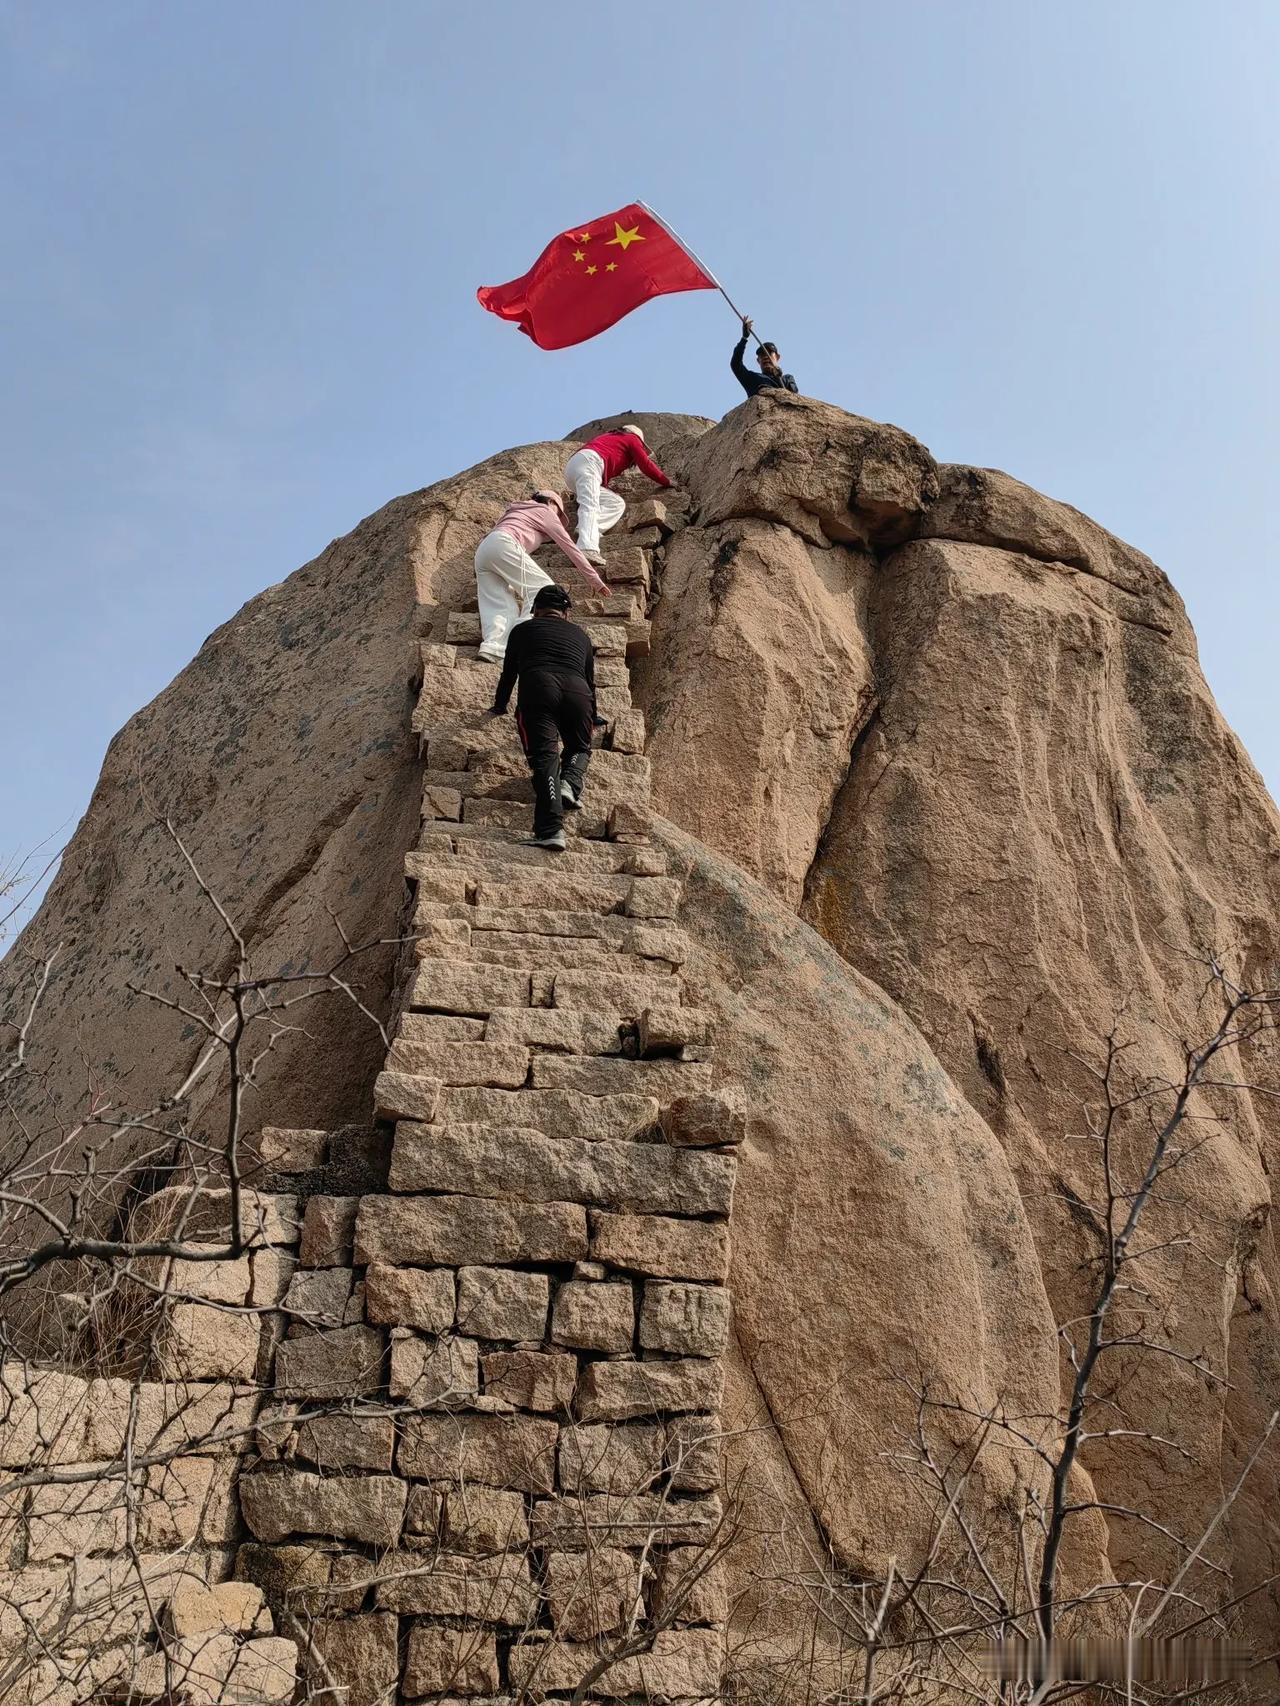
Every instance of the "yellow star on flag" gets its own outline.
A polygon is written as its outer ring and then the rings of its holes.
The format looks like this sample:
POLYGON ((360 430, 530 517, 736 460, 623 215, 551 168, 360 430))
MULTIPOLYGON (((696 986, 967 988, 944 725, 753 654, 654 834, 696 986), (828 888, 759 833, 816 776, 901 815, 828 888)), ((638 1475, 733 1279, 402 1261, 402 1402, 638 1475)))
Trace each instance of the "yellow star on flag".
POLYGON ((625 251, 632 242, 645 240, 639 233, 638 225, 628 230, 624 230, 620 223, 615 220, 615 237, 607 241, 607 246, 620 246, 625 251))
POLYGON ((599 269, 593 265, 592 266, 588 266, 586 270, 588 275, 595 275, 599 269))
POLYGON ((580 233, 578 240, 583 243, 589 242, 591 239, 591 234, 589 231, 580 233))
POLYGON ((573 258, 575 262, 582 262, 585 258, 583 251, 579 249, 575 251, 573 258))
POLYGON ((617 270, 617 263, 611 262, 607 264, 606 271, 611 272, 617 270))

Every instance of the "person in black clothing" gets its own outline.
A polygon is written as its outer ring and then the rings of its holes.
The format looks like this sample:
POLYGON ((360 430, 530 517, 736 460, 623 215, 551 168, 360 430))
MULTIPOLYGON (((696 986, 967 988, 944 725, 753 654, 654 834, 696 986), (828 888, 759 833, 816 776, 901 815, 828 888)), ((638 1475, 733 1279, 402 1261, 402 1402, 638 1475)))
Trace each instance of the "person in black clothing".
POLYGON ((534 790, 534 824, 531 844, 559 852, 565 849, 563 812, 580 806, 596 717, 594 649, 586 631, 566 619, 572 601, 560 585, 543 587, 533 599, 532 616, 511 629, 490 715, 505 715, 513 687, 518 683, 516 719, 520 740, 532 773, 534 790))
POLYGON ((734 349, 731 359, 731 369, 750 398, 765 389, 784 389, 797 394, 798 389, 794 376, 782 372, 777 347, 771 342, 761 343, 758 350, 759 374, 753 373, 744 365, 743 357, 753 324, 749 317, 744 317, 742 323, 742 337, 734 349))

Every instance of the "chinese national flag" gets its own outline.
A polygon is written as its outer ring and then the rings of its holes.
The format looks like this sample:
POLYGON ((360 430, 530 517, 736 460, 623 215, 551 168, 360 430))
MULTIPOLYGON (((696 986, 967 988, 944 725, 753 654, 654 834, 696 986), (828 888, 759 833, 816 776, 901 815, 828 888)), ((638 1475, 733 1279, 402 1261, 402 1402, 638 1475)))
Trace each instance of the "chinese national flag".
POLYGON ((476 293, 483 308, 515 323, 542 349, 558 349, 582 342, 600 333, 651 298, 667 293, 717 288, 717 284, 641 203, 632 205, 555 236, 526 275, 500 286, 482 287, 476 293))

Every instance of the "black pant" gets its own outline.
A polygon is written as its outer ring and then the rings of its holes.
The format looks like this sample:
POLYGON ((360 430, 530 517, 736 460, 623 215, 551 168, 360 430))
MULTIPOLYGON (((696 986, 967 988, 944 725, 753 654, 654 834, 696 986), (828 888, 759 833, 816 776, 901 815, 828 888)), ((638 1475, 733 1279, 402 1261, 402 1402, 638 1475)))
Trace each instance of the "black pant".
POLYGON ((523 671, 519 680, 516 720, 521 743, 534 778, 534 835, 541 839, 563 829, 562 774, 577 797, 581 792, 591 745, 593 722, 592 692, 585 678, 544 668, 523 671))

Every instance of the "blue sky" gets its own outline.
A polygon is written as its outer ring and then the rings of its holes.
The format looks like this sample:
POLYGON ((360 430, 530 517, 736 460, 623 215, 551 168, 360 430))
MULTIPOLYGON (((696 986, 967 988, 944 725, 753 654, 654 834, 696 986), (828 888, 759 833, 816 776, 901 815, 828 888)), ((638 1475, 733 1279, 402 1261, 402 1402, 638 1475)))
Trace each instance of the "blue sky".
POLYGON ((502 449, 623 407, 719 414, 740 400, 726 365, 735 326, 714 294, 667 298, 578 349, 547 354, 476 307, 474 288, 521 273, 557 229, 643 197, 687 235, 811 393, 911 430, 942 459, 998 466, 1087 511, 1161 562, 1188 601, 1211 686, 1275 791, 1280 777, 1273 653, 1277 619, 1277 129, 1273 117, 1280 11, 1270 0, 1076 0, 1068 7, 999 0, 817 0, 784 9, 763 0, 610 6, 421 0, 0 1, 0 227, 5 235, 0 546, 0 861, 75 827, 112 732, 173 677, 217 624, 389 499, 502 449))

